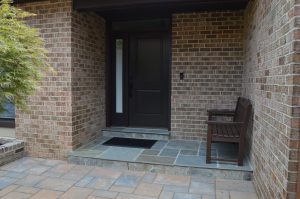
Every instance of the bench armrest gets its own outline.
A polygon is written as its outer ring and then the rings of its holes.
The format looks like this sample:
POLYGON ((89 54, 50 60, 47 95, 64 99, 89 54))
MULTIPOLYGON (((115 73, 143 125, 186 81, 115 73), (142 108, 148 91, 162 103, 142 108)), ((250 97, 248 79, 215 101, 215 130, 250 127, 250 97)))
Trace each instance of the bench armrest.
POLYGON ((234 122, 220 121, 210 121, 212 120, 205 122, 209 125, 238 125, 239 126, 245 124, 242 122, 234 122))
POLYGON ((210 116, 234 116, 235 114, 235 110, 225 109, 211 109, 207 110, 207 111, 210 116))

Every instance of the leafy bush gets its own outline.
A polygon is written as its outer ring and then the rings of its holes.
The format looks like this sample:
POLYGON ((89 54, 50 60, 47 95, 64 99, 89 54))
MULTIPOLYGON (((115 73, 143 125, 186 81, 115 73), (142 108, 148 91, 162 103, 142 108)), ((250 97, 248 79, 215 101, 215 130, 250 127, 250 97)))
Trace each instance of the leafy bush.
POLYGON ((36 15, 17 8, 11 5, 12 1, 10 0, 2 0, 0 7, 0 112, 4 110, 4 105, 8 100, 14 103, 19 108, 22 110, 26 110, 26 102, 29 96, 33 94, 37 89, 45 69, 50 69, 50 67, 47 63, 47 58, 46 54, 47 52, 44 47, 44 42, 42 38, 40 38, 38 29, 30 27, 25 23, 24 18, 33 17, 36 15))

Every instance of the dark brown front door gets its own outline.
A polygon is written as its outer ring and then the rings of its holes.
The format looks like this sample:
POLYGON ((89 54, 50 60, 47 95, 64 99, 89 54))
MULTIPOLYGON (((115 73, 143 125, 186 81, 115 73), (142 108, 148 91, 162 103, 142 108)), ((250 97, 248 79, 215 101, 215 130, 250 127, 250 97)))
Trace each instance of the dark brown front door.
POLYGON ((170 95, 169 91, 170 83, 169 65, 170 61, 170 19, 148 19, 150 20, 124 21, 113 22, 111 28, 112 32, 111 43, 111 67, 106 69, 110 72, 111 87, 107 88, 110 93, 108 100, 111 96, 110 104, 107 108, 108 112, 111 116, 111 120, 107 125, 118 126, 143 127, 148 127, 169 128, 170 120, 170 95))
POLYGON ((168 41, 166 33, 142 33, 137 34, 133 34, 129 36, 129 76, 128 80, 129 85, 128 87, 129 95, 128 93, 129 101, 129 126, 148 127, 168 127, 168 80, 169 76, 168 72, 168 41))

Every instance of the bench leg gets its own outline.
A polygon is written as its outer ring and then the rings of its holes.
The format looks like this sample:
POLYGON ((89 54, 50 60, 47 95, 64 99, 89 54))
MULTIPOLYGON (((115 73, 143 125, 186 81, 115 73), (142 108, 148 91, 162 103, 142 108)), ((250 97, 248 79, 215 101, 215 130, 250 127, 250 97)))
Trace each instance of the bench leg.
POLYGON ((238 156, 238 166, 243 166, 243 161, 244 151, 244 147, 245 147, 243 143, 239 143, 238 156))
POLYGON ((208 129, 207 140, 207 145, 206 149, 207 147, 206 156, 206 163, 209 164, 211 163, 211 148, 212 142, 211 144, 212 139, 212 135, 211 128, 209 125, 208 129))

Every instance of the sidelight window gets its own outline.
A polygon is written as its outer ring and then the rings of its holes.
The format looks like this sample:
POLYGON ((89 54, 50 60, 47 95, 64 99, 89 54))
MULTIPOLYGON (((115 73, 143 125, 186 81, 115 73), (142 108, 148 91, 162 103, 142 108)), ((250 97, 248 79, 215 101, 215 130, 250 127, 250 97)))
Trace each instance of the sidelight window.
POLYGON ((116 91, 115 89, 116 95, 116 113, 123 113, 123 39, 116 39, 116 63, 116 91))

